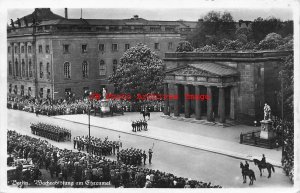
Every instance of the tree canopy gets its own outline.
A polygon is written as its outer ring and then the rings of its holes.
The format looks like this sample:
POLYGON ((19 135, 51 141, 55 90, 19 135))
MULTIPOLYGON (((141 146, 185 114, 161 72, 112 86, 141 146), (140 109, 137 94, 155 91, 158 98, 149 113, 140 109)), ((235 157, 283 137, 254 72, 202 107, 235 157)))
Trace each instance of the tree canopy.
POLYGON ((235 36, 234 35, 236 29, 235 24, 233 18, 229 12, 222 12, 224 13, 213 11, 208 12, 203 18, 199 19, 195 32, 188 37, 188 39, 192 44, 195 47, 199 47, 207 45, 214 44, 216 45, 219 40, 224 38, 231 39, 235 36))
POLYGON ((183 41, 179 42, 179 43, 177 47, 176 52, 192 52, 194 49, 190 42, 186 41, 183 41))
POLYGON ((151 51, 146 45, 140 43, 126 51, 121 58, 116 68, 116 72, 109 77, 109 82, 114 84, 117 92, 121 92, 125 94, 129 94, 134 98, 138 94, 159 93, 162 91, 162 82, 164 77, 163 70, 163 64, 161 59, 157 56, 155 52, 151 51))

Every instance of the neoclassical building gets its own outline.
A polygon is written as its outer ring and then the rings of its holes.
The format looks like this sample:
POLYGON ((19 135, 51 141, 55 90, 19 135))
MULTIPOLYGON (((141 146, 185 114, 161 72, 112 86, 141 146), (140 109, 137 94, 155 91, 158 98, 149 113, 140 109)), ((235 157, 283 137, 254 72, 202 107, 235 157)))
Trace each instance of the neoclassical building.
POLYGON ((166 53, 164 61, 167 69, 164 81, 164 94, 169 95, 177 95, 179 99, 165 100, 165 114, 170 113, 175 116, 183 115, 187 118, 193 117, 198 120, 203 119, 210 121, 215 120, 222 123, 226 122, 226 119, 236 120, 244 123, 253 124, 253 121, 260 121, 263 117, 263 109, 264 103, 268 103, 272 109, 272 114, 280 115, 280 105, 278 105, 277 96, 280 91, 280 82, 278 75, 282 58, 292 53, 291 51, 263 51, 259 52, 219 52, 197 53, 193 52, 189 53, 166 53), (207 95, 211 97, 207 100, 191 99, 185 95, 207 95))
POLYGON ((7 30, 7 59, 8 89, 9 93, 23 96, 26 95, 43 98, 64 98, 65 92, 70 91, 77 97, 82 97, 85 90, 101 90, 105 86, 109 93, 114 91, 113 86, 108 83, 107 79, 115 70, 117 64, 125 51, 131 47, 139 43, 143 43, 153 50, 163 59, 165 52, 174 52, 179 41, 195 26, 196 22, 174 21, 158 21, 148 20, 141 18, 136 15, 132 18, 126 19, 68 19, 67 9, 64 17, 54 14, 49 8, 44 8, 40 9, 35 9, 33 13, 25 16, 11 23, 7 30))

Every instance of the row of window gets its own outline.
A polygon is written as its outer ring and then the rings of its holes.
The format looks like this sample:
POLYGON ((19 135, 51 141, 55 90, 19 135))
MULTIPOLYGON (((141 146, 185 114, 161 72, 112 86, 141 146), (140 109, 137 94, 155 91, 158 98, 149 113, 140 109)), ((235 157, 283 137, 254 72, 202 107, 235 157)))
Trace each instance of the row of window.
POLYGON ((29 59, 27 68, 24 60, 25 59, 22 59, 21 64, 19 67, 19 63, 17 59, 14 64, 14 72, 13 69, 13 65, 11 61, 8 62, 8 70, 9 75, 19 76, 26 77, 31 77, 33 76, 32 71, 32 63, 31 59, 29 59), (18 68, 20 67, 20 69, 18 68))
MULTIPOLYGON (((26 77, 31 77, 33 76, 32 71, 32 63, 31 59, 29 59, 27 68, 24 59, 22 59, 21 64, 21 70, 19 70, 19 64, 17 59, 14 64, 15 65, 14 68, 15 69, 13 72, 13 68, 12 63, 13 62, 9 61, 8 66, 9 75, 19 76, 26 77)), ((43 78, 44 76, 44 69, 43 62, 40 62, 39 66, 40 78, 43 78)), ((47 78, 50 78, 50 64, 48 61, 46 64, 46 68, 47 78)))
MULTIPOLYGON (((24 45, 22 46, 14 46, 14 53, 16 54, 21 53, 25 53, 25 47, 24 45)), ((50 47, 51 46, 47 45, 45 47, 45 53, 48 54, 50 53, 50 47)), ((27 47, 27 53, 32 53, 32 47, 33 46, 29 45, 27 47)), ((44 46, 40 45, 38 47, 38 53, 43 53, 43 47, 44 46)), ((12 50, 10 49, 13 47, 9 46, 8 47, 8 54, 11 54, 12 50)))
MULTIPOLYGON (((70 53, 70 45, 68 44, 64 44, 63 47, 63 53, 66 54, 70 53)), ((81 44, 81 53, 87 53, 88 51, 88 45, 86 44, 81 44)), ((117 44, 112 44, 111 47, 111 51, 113 52, 117 52, 119 49, 119 45, 117 44)), ((98 50, 101 52, 105 52, 106 50, 105 44, 99 44, 98 46, 98 50)), ((160 45, 159 43, 155 43, 154 45, 154 49, 156 50, 160 50, 160 45)), ((170 42, 168 44, 168 50, 172 50, 173 48, 173 44, 174 43, 170 42)), ((128 50, 130 48, 130 44, 125 44, 124 47, 124 51, 128 50)))
MULTIPOLYGON (((70 62, 65 62, 63 66, 64 72, 64 78, 69 79, 71 78, 71 66, 70 62)), ((106 74, 106 65, 104 61, 105 60, 100 60, 99 63, 99 76, 105 76, 106 74)), ((88 76, 88 65, 87 61, 83 61, 82 66, 82 76, 83 78, 87 78, 88 76)), ((113 60, 113 73, 117 72, 116 71, 116 67, 118 62, 115 58, 115 60, 113 60)))
MULTIPOLYGON (((18 93, 19 95, 18 91, 18 87, 19 86, 15 85, 13 90, 12 88, 13 88, 12 84, 9 84, 9 92, 10 94, 13 93, 17 95, 18 93)), ((25 96, 25 90, 24 85, 21 85, 20 90, 20 94, 21 96, 25 96)), ((28 97, 32 96, 32 91, 31 87, 28 87, 27 92, 27 96, 30 96, 28 97)), ((40 98, 43 98, 44 93, 44 89, 42 88, 40 88, 39 94, 40 98)), ((50 89, 47 89, 47 93, 46 97, 49 98, 51 98, 50 89)))
MULTIPOLYGON (((18 46, 14 46, 14 51, 16 54, 21 53, 25 53, 25 46, 21 46, 21 50, 20 51, 18 46)), ((66 53, 64 54, 70 53, 70 45, 68 44, 64 44, 63 47, 63 53, 66 53)), ((86 44, 81 44, 81 53, 87 53, 88 49, 88 45, 86 44)), ((111 51, 115 52, 119 50, 119 45, 117 44, 112 44, 111 49, 111 51)), ((106 51, 105 44, 99 44, 98 46, 98 50, 102 52, 106 51)), ((42 45, 38 45, 38 53, 42 54, 43 53, 44 53, 43 47, 42 45)), ((49 45, 45 45, 45 53, 48 54, 50 53, 50 47, 49 45)), ((160 44, 158 43, 154 43, 154 49, 156 50, 160 50, 160 44)), ((173 44, 172 42, 168 42, 168 50, 172 50, 173 48, 173 44)), ((32 53, 32 49, 31 45, 28 45, 27 48, 27 53, 32 53)), ((128 50, 130 48, 130 44, 125 44, 124 47, 124 51, 128 50)), ((11 54, 12 50, 10 45, 8 48, 8 54, 11 54)))

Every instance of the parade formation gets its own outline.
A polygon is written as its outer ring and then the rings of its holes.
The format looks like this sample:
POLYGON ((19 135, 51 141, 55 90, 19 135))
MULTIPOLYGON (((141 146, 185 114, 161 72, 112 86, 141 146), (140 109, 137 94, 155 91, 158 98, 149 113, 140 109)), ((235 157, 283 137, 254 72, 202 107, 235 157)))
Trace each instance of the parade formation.
POLYGON ((71 141, 71 130, 67 129, 61 127, 43 123, 38 123, 36 124, 31 124, 31 126, 30 126, 32 134, 47 138, 58 142, 63 141, 71 141))
POLYGON ((131 127, 132 125, 132 131, 134 132, 139 131, 143 131, 141 130, 147 131, 148 129, 148 124, 146 120, 139 120, 135 121, 132 121, 131 127))
MULTIPOLYGON (((110 182, 113 187, 134 188, 144 188, 146 183, 148 188, 217 188, 221 188, 221 186, 176 176, 175 175, 157 170, 142 168, 120 161, 114 161, 104 157, 85 153, 80 151, 74 152, 71 150, 57 148, 46 141, 19 134, 18 132, 8 130, 7 134, 8 146, 7 154, 13 155, 13 160, 17 158, 32 159, 33 169, 36 168, 38 171, 45 170, 46 173, 50 173, 51 178, 55 178, 58 180, 52 184, 56 187, 60 187, 64 186, 63 182, 70 182, 71 187, 98 187, 102 186, 98 182, 110 182)), ((22 170, 18 169, 14 174, 10 176, 8 182, 12 184, 14 181, 21 182, 26 182, 22 184, 35 186, 41 176, 35 173, 31 173, 32 177, 28 178, 26 172, 21 172, 22 170)), ((123 158, 123 152, 132 153, 140 152, 143 158, 146 151, 141 152, 140 150, 128 149, 120 152, 123 158)), ((152 151, 149 150, 149 163, 151 163, 152 151)), ((18 167, 22 168, 24 166, 21 165, 18 167)))
POLYGON ((116 152, 119 152, 119 150, 122 146, 122 143, 119 141, 109 141, 107 136, 104 140, 101 140, 101 138, 99 138, 91 136, 90 142, 88 136, 76 136, 78 137, 74 137, 73 144, 74 142, 74 149, 76 149, 79 151, 86 151, 98 156, 105 156, 112 155, 116 155, 116 152), (90 151, 89 148, 89 143, 90 145, 90 151))
MULTIPOLYGON (((245 15, 238 17, 247 8, 229 7, 210 11, 203 15, 204 9, 182 9, 182 19, 168 21, 166 16, 179 13, 172 10, 142 10, 143 16, 135 15, 128 19, 96 18, 103 8, 83 16, 82 8, 80 19, 68 17, 68 8, 64 8, 65 17, 53 13, 50 8, 35 8, 33 13, 20 17, 24 10, 8 10, 11 22, 7 26, 7 107, 6 111, 7 124, 1 130, 7 133, 6 169, 7 175, 7 187, 12 191, 18 188, 149 188, 221 188, 294 187, 295 146, 294 111, 294 59, 294 46, 294 31, 298 29, 289 15, 294 15, 293 4, 289 3, 281 9, 252 10, 252 13, 264 13, 251 21, 243 21, 249 16, 245 15), (163 20, 153 20, 144 17, 154 13, 163 20), (193 21, 189 20, 196 12, 202 16, 193 21), (267 13, 282 15, 277 18, 270 16, 262 18, 267 13), (94 20, 84 17, 95 13, 94 20)), ((122 15, 123 9, 109 10, 105 10, 122 15)), ((79 10, 71 8, 74 15, 79 10)), ((135 12, 139 9, 128 9, 135 12)))

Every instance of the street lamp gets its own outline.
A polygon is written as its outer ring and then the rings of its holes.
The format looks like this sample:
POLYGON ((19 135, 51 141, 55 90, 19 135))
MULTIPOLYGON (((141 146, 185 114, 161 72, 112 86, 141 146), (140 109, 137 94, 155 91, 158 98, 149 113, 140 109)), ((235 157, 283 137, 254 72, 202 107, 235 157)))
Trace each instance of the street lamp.
POLYGON ((87 150, 88 154, 90 150, 90 117, 91 103, 90 98, 92 94, 92 92, 85 91, 84 97, 87 97, 83 100, 87 100, 88 104, 88 113, 87 111, 88 115, 88 124, 89 140, 87 150))

